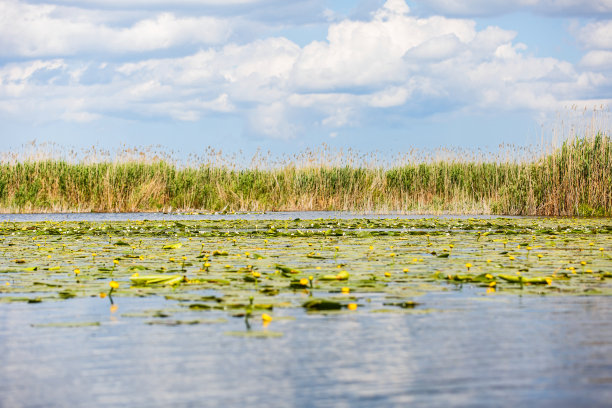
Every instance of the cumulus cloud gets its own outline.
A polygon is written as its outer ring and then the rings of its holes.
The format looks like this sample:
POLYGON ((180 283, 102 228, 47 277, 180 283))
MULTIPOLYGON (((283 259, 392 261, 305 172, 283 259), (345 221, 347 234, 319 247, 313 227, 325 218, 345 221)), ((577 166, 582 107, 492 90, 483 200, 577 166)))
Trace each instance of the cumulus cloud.
POLYGON ((161 13, 149 18, 138 20, 127 26, 115 25, 95 20, 93 13, 76 9, 69 13, 53 5, 32 5, 14 0, 0 1, 0 55, 9 57, 20 56, 30 57, 51 56, 68 56, 80 54, 143 52, 169 48, 188 44, 215 44, 226 40, 231 32, 231 24, 227 21, 210 17, 178 17, 171 13, 161 13))
MULTIPOLYGON (((435 16, 420 18, 413 15, 404 0, 389 0, 366 20, 343 20, 329 24, 326 40, 312 42, 302 47, 284 37, 257 39, 241 44, 230 43, 202 48, 179 57, 153 58, 135 58, 132 62, 98 61, 71 56, 50 59, 40 58, 0 66, 0 111, 4 116, 52 120, 89 121, 111 116, 139 118, 164 117, 179 121, 197 121, 209 115, 231 115, 243 121, 250 132, 274 138, 294 138, 307 128, 319 127, 332 134, 345 127, 358 125, 368 120, 370 112, 401 111, 403 115, 430 115, 446 112, 554 111, 577 101, 587 101, 594 96, 602 99, 602 91, 612 87, 611 77, 589 66, 601 67, 609 56, 605 50, 590 50, 580 66, 553 58, 538 58, 529 54, 527 45, 514 41, 517 33, 492 26, 478 30, 473 20, 435 16)), ((138 32, 145 32, 147 24, 174 27, 171 23, 159 22, 159 18, 129 27, 138 32)), ((178 22, 189 33, 189 25, 178 22)), ((67 48, 75 47, 67 40, 67 48)), ((46 11, 42 15, 53 16, 46 11)))
POLYGON ((595 49, 612 49, 612 20, 607 20, 603 21, 598 21, 589 23, 577 30, 575 34, 580 43, 586 48, 595 49))

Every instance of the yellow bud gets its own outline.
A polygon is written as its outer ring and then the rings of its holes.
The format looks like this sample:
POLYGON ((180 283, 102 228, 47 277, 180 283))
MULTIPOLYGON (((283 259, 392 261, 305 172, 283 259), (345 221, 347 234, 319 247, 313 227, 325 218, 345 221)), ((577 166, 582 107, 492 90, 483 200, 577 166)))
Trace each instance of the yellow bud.
POLYGON ((109 285, 112 289, 118 289, 119 285, 119 283, 115 281, 111 281, 110 280, 109 285))
POLYGON ((347 304, 349 305, 347 306, 349 310, 353 311, 357 310, 357 304, 353 303, 349 303, 351 304, 347 304))
POLYGON ((342 287, 341 290, 342 293, 346 293, 345 294, 350 292, 350 288, 346 287, 342 287))

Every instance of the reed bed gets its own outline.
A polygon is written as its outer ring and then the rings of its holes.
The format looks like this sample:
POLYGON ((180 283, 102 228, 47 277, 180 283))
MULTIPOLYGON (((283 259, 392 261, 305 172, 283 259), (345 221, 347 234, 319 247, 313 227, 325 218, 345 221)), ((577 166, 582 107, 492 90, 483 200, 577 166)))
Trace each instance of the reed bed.
POLYGON ((470 157, 464 153, 452 155, 438 153, 424 157, 413 154, 404 155, 391 164, 381 164, 380 159, 348 151, 344 156, 330 155, 329 149, 308 152, 298 157, 280 159, 272 165, 269 155, 257 154, 246 167, 237 165, 236 158, 224 158, 211 148, 206 154, 206 159, 196 158, 200 163, 186 165, 173 162, 169 157, 152 156, 128 149, 120 156, 105 155, 103 160, 40 157, 24 160, 4 158, 0 164, 0 212, 125 212, 148 211, 286 211, 338 210, 362 212, 390 212, 529 215, 602 216, 612 215, 612 142, 608 134, 598 131, 593 136, 568 139, 558 148, 545 153, 524 149, 531 156, 520 158, 496 155, 470 157))

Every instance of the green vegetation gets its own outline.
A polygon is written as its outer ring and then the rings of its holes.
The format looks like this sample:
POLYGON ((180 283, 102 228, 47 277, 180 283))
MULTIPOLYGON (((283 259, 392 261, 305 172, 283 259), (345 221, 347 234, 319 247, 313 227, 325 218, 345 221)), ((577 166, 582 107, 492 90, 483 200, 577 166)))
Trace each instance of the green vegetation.
POLYGON ((410 161, 390 167, 379 165, 338 165, 321 163, 295 165, 293 161, 263 169, 256 165, 244 169, 212 163, 186 167, 170 164, 166 161, 114 161, 70 163, 64 160, 3 161, 0 165, 0 208, 5 212, 91 211, 100 212, 169 211, 288 211, 301 210, 398 211, 428 213, 480 213, 522 215, 561 215, 602 216, 612 214, 612 142, 609 136, 600 132, 592 137, 575 139, 564 143, 558 150, 527 160, 508 160, 501 158, 457 159, 410 161))
MULTIPOLYGON (((124 318, 143 318, 145 323, 166 325, 225 324, 231 317, 244 318, 249 332, 253 322, 269 325, 291 317, 282 311, 290 309, 314 313, 391 313, 424 314, 435 312, 436 303, 423 295, 470 287, 470 292, 481 296, 612 295, 612 227, 600 219, 432 219, 384 219, 253 221, 242 220, 91 222, 0 222, 0 302, 46 303, 87 297, 96 298, 102 308, 110 306, 112 314, 120 310, 124 298, 158 297, 158 309, 120 316, 124 318)), ((97 322, 45 322, 37 327, 68 327, 97 326, 97 322)), ((277 332, 252 331, 249 336, 279 336, 277 332)))

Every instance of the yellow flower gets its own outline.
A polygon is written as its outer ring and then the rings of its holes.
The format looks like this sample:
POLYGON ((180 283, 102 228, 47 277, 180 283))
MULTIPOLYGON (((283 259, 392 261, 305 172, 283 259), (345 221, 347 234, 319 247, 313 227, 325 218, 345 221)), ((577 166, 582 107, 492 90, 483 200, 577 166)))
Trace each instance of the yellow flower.
POLYGON ((550 278, 545 278, 545 280, 548 285, 552 285, 552 279, 550 278))
POLYGON ((119 283, 113 280, 109 282, 109 287, 110 285, 111 289, 118 289, 119 285, 119 283))
POLYGON ((118 265, 119 264, 119 260, 115 259, 114 258, 113 263, 114 265, 118 265))
POLYGON ((349 310, 354 311, 357 309, 357 304, 355 303, 349 303, 348 306, 347 306, 349 310))
POLYGON ((496 285, 496 281, 493 281, 489 283, 489 287, 495 287, 496 285))
POLYGON ((490 274, 486 274, 485 276, 486 278, 491 280, 492 278, 493 280, 493 276, 490 274))
POLYGON ((487 259, 486 262, 489 263, 493 261, 491 259, 487 259))
POLYGON ((135 272, 137 273, 132 274, 131 276, 132 278, 136 278, 139 277, 139 273, 135 272))
POLYGON ((469 270, 472 266, 472 264, 470 263, 466 263, 465 266, 468 270, 469 272, 469 270))
POLYGON ((404 272, 406 273, 409 272, 409 268, 404 268, 403 271, 404 272))
POLYGON ((587 262, 583 261, 581 261, 581 265, 583 265, 583 266, 587 264, 587 262))
POLYGON ((305 278, 301 278, 303 279, 300 279, 299 283, 304 286, 308 285, 309 281, 309 280, 305 278))
POLYGON ((256 271, 254 271, 253 273, 252 271, 252 276, 256 278, 257 278, 261 277, 261 273, 256 271))
POLYGON ((79 270, 81 269, 76 268, 75 270, 74 268, 74 273, 75 275, 79 275, 81 271, 79 270))
POLYGON ((386 272, 384 273, 385 277, 391 277, 391 273, 390 272, 386 272))
POLYGON ((342 287, 341 290, 341 292, 346 294, 350 292, 350 288, 346 287, 342 287))
POLYGON ((261 315, 262 321, 267 322, 268 322, 272 321, 272 317, 269 315, 265 313, 264 313, 261 315))

